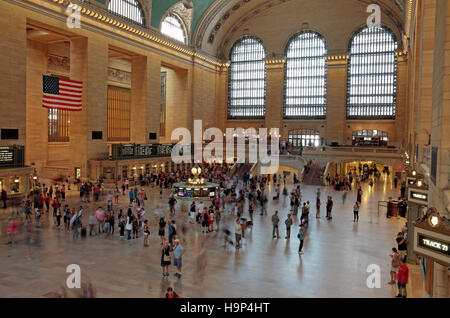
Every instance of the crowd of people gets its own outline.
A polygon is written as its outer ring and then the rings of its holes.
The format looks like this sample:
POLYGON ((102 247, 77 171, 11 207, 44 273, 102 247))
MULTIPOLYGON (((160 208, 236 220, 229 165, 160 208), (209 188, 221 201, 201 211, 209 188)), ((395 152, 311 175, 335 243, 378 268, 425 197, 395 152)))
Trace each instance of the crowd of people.
MULTIPOLYGON (((183 170, 170 173, 161 172, 157 174, 134 175, 130 180, 125 178, 116 181, 112 190, 106 190, 102 178, 94 182, 77 183, 80 199, 80 206, 70 208, 66 202, 66 184, 57 184, 47 187, 44 183, 28 195, 23 205, 23 213, 26 222, 32 222, 33 211, 37 227, 41 226, 41 216, 45 213, 52 215, 56 229, 72 233, 73 240, 90 236, 113 236, 116 232, 114 228, 118 227, 118 235, 121 240, 136 240, 142 237, 144 248, 149 246, 150 229, 154 220, 146 214, 147 186, 160 188, 160 197, 165 189, 170 189, 173 184, 192 177, 189 171, 183 170), (85 212, 83 203, 100 202, 95 210, 85 212), (120 207, 119 198, 128 194, 129 205, 124 209, 120 207)), ((311 204, 309 200, 304 200, 297 175, 293 175, 293 186, 288 192, 287 175, 283 174, 254 176, 248 171, 241 175, 237 174, 230 177, 230 165, 203 164, 201 177, 208 181, 220 184, 220 194, 210 201, 193 201, 186 216, 191 227, 198 223, 202 234, 206 236, 212 233, 224 233, 224 247, 232 246, 236 249, 242 248, 246 235, 246 229, 254 227, 254 214, 258 213, 262 216, 268 216, 268 187, 272 183, 275 195, 272 199, 273 203, 280 201, 282 197, 291 204, 286 219, 282 220, 278 210, 271 215, 273 228, 272 235, 274 239, 280 239, 280 222, 285 222, 285 240, 291 239, 291 230, 294 223, 293 218, 300 214, 297 236, 299 241, 298 254, 303 254, 304 243, 308 233, 311 204), (224 215, 234 218, 233 225, 221 224, 224 215)), ((163 277, 168 277, 171 264, 175 267, 175 276, 179 279, 183 276, 182 261, 185 250, 181 243, 185 224, 179 229, 175 218, 177 201, 173 193, 169 190, 168 201, 168 217, 161 214, 156 223, 160 240, 161 265, 163 277)), ((392 281, 398 280, 399 295, 406 295, 404 279, 395 268, 402 268, 406 243, 399 242, 397 251, 393 250, 391 276, 392 281)), ((362 198, 361 177, 352 173, 341 179, 347 189, 343 193, 343 205, 348 191, 353 185, 358 188, 356 201, 353 207, 353 222, 358 222, 362 198)), ((332 221, 333 197, 327 194, 325 202, 321 203, 321 188, 316 190, 316 219, 321 219, 321 206, 325 204, 326 220, 332 221)), ((12 244, 15 234, 19 231, 20 223, 16 218, 10 218, 8 224, 8 244, 12 244)), ((169 296, 178 295, 167 292, 169 296)))

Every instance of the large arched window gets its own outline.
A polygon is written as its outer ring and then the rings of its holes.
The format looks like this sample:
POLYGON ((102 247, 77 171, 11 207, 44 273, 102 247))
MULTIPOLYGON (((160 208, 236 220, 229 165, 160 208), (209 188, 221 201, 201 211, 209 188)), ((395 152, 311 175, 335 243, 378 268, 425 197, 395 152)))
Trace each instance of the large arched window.
POLYGON ((395 52, 398 45, 394 33, 386 27, 383 26, 379 27, 365 27, 355 34, 351 40, 349 49, 350 55, 348 70, 347 105, 347 119, 395 119, 396 113, 397 69, 397 58, 395 52))
POLYGON ((161 27, 161 33, 178 41, 184 43, 182 44, 186 44, 186 34, 185 30, 183 26, 183 23, 176 15, 172 14, 168 14, 164 19, 162 22, 161 27))
POLYGON ((284 119, 322 119, 326 117, 327 93, 326 85, 327 81, 327 64, 325 56, 327 53, 327 48, 325 40, 320 34, 312 31, 303 31, 293 36, 286 47, 285 93, 284 94, 284 119))
POLYGON ((110 0, 108 6, 108 10, 113 13, 118 15, 125 19, 143 26, 145 25, 145 20, 144 13, 140 4, 137 0, 110 0))
POLYGON ((266 78, 265 62, 266 52, 264 45, 260 40, 254 37, 244 37, 235 43, 231 51, 230 58, 229 85, 228 112, 228 118, 232 119, 247 118, 251 118, 256 119, 265 117, 266 78))

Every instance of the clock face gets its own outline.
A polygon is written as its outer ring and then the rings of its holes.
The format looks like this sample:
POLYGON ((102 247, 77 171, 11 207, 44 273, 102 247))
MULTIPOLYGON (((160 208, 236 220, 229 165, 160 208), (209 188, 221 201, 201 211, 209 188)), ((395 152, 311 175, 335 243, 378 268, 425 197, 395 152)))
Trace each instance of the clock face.
POLYGON ((439 220, 437 216, 431 216, 430 221, 431 225, 434 227, 435 227, 439 224, 439 220))

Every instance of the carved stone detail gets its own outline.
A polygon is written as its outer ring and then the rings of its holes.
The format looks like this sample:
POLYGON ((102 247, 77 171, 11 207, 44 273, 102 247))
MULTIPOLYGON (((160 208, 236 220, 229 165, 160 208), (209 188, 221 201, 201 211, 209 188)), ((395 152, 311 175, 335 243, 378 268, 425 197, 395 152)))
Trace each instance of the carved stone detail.
POLYGON ((49 54, 47 60, 47 70, 50 72, 55 72, 70 73, 70 59, 67 57, 60 56, 54 55, 49 54))
POLYGON ((113 68, 108 68, 108 80, 113 82, 117 82, 122 84, 131 85, 131 73, 129 72, 113 68))

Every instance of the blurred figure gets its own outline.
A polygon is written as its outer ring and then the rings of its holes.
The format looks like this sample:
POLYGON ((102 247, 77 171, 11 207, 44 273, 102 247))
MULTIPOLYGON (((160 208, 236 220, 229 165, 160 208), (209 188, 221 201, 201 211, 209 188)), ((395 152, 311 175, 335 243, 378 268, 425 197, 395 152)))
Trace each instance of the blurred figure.
POLYGON ((172 287, 168 287, 167 290, 167 294, 166 292, 165 298, 179 298, 179 297, 175 292, 172 287))
POLYGON ((16 235, 18 231, 19 227, 18 221, 14 218, 13 217, 9 217, 8 219, 7 228, 7 236, 8 242, 5 244, 11 244, 14 242, 14 238, 16 235))

